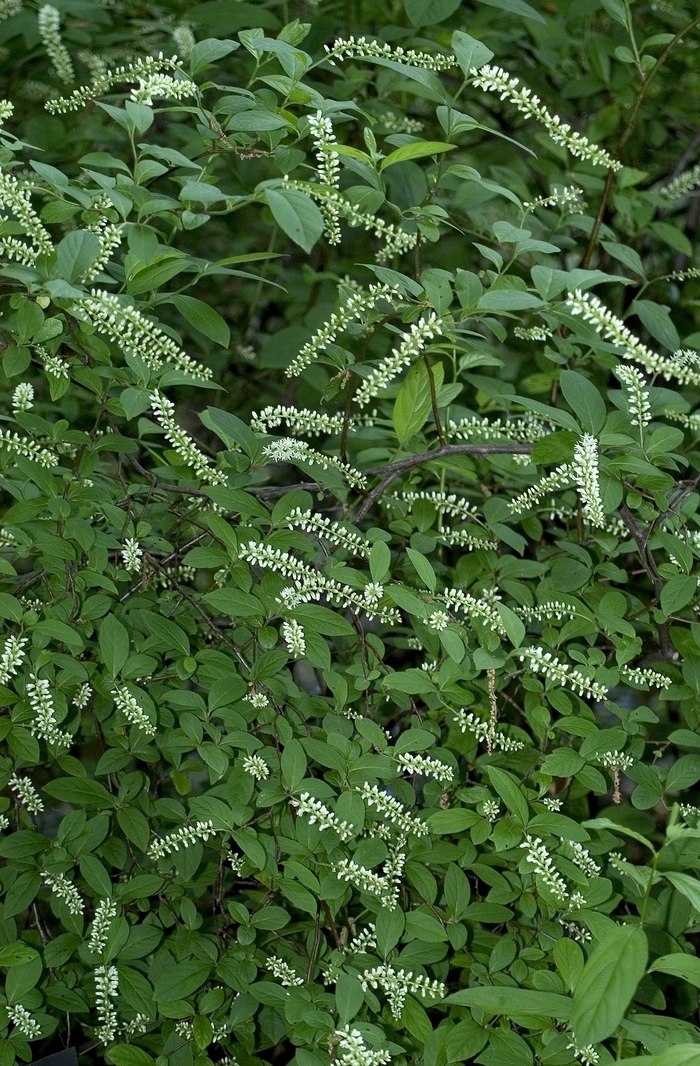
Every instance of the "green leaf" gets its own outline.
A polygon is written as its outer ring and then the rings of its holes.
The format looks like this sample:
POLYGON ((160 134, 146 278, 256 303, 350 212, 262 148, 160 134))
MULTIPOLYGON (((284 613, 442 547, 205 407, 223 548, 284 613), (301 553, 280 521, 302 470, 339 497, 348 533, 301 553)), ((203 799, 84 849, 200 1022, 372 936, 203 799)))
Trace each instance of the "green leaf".
POLYGON ((522 17, 534 21, 542 23, 546 21, 539 12, 523 0, 479 0, 479 2, 522 17))
POLYGON ((674 351, 678 350, 681 345, 680 338, 676 328, 671 319, 669 308, 649 300, 638 299, 634 301, 630 310, 637 315, 653 338, 669 350, 674 351))
POLYGON ((432 565, 428 559, 421 553, 415 549, 407 547, 406 552, 416 572, 426 586, 431 592, 435 591, 437 583, 436 575, 432 565))
POLYGON ((491 765, 487 769, 488 775, 494 788, 514 816, 521 827, 525 827, 528 821, 529 813, 527 801, 516 778, 507 771, 491 765))
POLYGON ((494 1014, 504 1014, 511 1017, 527 1014, 553 1017, 561 1021, 569 1020, 572 1009, 572 999, 558 994, 511 987, 485 986, 461 990, 448 996, 443 1002, 472 1007, 494 1014))
MULTIPOLYGON (((403 447, 421 429, 427 420, 432 406, 429 374, 425 363, 422 359, 410 369, 401 386, 395 402, 392 415, 393 425, 400 443, 403 447)), ((442 386, 444 370, 442 363, 436 363, 432 369, 434 382, 436 391, 442 386)))
POLYGON ((543 307, 543 301, 534 294, 518 290, 508 289, 489 289, 482 295, 477 305, 480 310, 505 311, 515 311, 543 307))
POLYGON ((212 966, 212 962, 190 961, 185 960, 169 967, 160 973, 155 981, 154 990, 154 999, 159 1002, 166 1002, 185 999, 199 989, 209 975, 212 966))
POLYGON ((646 968, 648 950, 645 932, 639 926, 627 925, 608 934, 597 946, 585 965, 576 987, 571 1018, 571 1027, 578 1046, 598 1043, 613 1034, 622 1020, 646 968))
POLYGON ((301 191, 290 189, 268 189, 265 193, 268 205, 276 222, 286 235, 308 253, 322 235, 324 226, 322 216, 318 208, 310 198, 301 191))
POLYGON ((605 422, 606 416, 606 409, 604 400, 600 393, 593 383, 581 374, 575 371, 563 370, 560 377, 560 383, 562 392, 569 405, 585 430, 594 435, 598 435, 605 422))
POLYGON ((508 607, 505 604, 499 603, 496 606, 508 638, 515 648, 521 647, 526 632, 525 627, 520 618, 508 607))
POLYGON ((0 966, 5 967, 11 967, 25 964, 35 958, 38 954, 35 949, 20 941, 5 945, 0 948, 0 966))
POLYGON ((654 960, 649 968, 649 972, 659 972, 679 978, 688 982, 700 989, 700 958, 683 952, 678 952, 662 956, 654 960))
POLYGON ((107 1058, 113 1063, 113 1066, 155 1066, 155 1062, 151 1055, 142 1049, 133 1045, 128 1045, 122 1044, 110 1048, 106 1053, 107 1058))
MULTIPOLYGON (((401 146, 389 154, 380 164, 380 172, 397 163, 419 158, 441 154, 456 149, 455 145, 442 142, 416 142, 401 146)), ((444 2, 444 0, 428 0, 428 2, 444 2)), ((418 0, 419 3, 425 0, 418 0)))
POLYGON ((405 0, 405 11, 413 25, 418 27, 435 25, 447 18, 459 8, 461 0, 405 0))
POLYGON ((127 660, 129 652, 129 636, 127 630, 113 614, 109 614, 102 623, 99 634, 100 655, 111 677, 116 678, 127 660))
POLYGON ((684 896, 688 899, 696 911, 700 912, 700 880, 686 873, 665 871, 663 876, 684 896))
POLYGON ((584 828, 606 829, 626 835, 636 840, 654 853, 655 849, 649 840, 627 826, 617 823, 606 817, 598 817, 581 823, 584 828))
POLYGON ((488 47, 465 32, 457 30, 453 33, 451 43, 460 67, 467 76, 473 68, 479 69, 490 61, 494 54, 488 47))
POLYGON ((175 305, 189 324, 221 347, 228 348, 230 341, 230 330, 224 319, 213 307, 201 300, 186 295, 176 294, 169 297, 168 301, 175 305))
POLYGON ((213 38, 208 38, 196 43, 190 53, 190 72, 195 75, 209 65, 229 54, 240 46, 237 42, 229 40, 220 40, 213 38))
POLYGON ((364 1000, 364 993, 358 977, 341 971, 337 976, 335 988, 335 1000, 341 1024, 346 1025, 356 1016, 364 1000))
POLYGON ((100 254, 100 243, 96 234, 88 230, 74 230, 66 235, 59 244, 56 250, 56 275, 71 283, 79 281, 97 259, 100 254))
POLYGON ((43 791, 54 798, 64 802, 79 806, 94 806, 100 809, 114 807, 115 800, 105 787, 98 782, 87 778, 62 777, 49 782, 43 786, 43 791))
POLYGON ((698 590, 697 577, 688 575, 679 574, 667 580, 662 590, 660 600, 662 609, 667 616, 684 608, 694 597, 698 590))
POLYGON ((236 589, 228 588, 224 589, 218 589, 206 594, 203 599, 213 607, 215 611, 234 617, 251 617, 257 615, 264 617, 266 612, 260 600, 250 594, 236 589))

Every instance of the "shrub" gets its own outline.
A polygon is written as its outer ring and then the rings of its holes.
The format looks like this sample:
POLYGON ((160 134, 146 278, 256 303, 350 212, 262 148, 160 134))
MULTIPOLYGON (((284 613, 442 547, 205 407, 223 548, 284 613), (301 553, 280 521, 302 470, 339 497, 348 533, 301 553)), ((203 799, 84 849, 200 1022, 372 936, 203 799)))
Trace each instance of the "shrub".
POLYGON ((660 1066, 697 1065, 700 907, 697 783, 700 779, 700 497, 697 221, 697 16, 662 0, 648 7, 623 0, 512 0, 309 3, 102 4, 73 0, 34 8, 9 0, 0 4, 6 102, 0 103, 1 451, 0 856, 1 1066, 75 1044, 85 1064, 203 1066, 208 1063, 370 1066, 401 1062, 595 1066, 623 1058, 660 1066))

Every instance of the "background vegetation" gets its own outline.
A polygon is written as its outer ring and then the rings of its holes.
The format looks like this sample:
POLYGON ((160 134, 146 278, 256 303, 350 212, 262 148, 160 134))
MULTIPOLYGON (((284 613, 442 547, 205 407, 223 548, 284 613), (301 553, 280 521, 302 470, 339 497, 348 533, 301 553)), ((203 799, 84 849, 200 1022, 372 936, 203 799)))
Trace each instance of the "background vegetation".
POLYGON ((700 449, 700 267, 693 266, 700 205, 700 14, 675 0, 348 0, 174 3, 0 0, 0 383, 1 435, 0 652, 0 1066, 76 1045, 84 1064, 368 1066, 477 1062, 486 1066, 594 1066, 622 1058, 662 1066, 700 1064, 700 834, 696 791, 700 776, 700 449))

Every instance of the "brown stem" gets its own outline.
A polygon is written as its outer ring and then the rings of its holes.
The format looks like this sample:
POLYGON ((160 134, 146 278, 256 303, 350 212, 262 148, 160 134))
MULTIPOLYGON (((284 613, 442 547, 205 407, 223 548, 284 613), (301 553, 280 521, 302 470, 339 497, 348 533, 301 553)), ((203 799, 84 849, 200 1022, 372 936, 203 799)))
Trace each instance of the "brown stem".
MULTIPOLYGON (((618 161, 634 129, 640 108, 647 95, 650 86, 655 76, 677 43, 700 22, 700 14, 698 14, 679 32, 667 46, 643 83, 638 94, 628 121, 613 158, 618 161)), ((582 268, 587 268, 597 245, 599 232, 607 209, 607 205, 615 183, 615 170, 611 169, 608 173, 600 205, 584 256, 581 264, 582 268)))
POLYGON ((431 399, 431 406, 439 440, 442 446, 446 446, 446 439, 439 415, 433 370, 429 360, 424 352, 423 357, 428 376, 431 399))

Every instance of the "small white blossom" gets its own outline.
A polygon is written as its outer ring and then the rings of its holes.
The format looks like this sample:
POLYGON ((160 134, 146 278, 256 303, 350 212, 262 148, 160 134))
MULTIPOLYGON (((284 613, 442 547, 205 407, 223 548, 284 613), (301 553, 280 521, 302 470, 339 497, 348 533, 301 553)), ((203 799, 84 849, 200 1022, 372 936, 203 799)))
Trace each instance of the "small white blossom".
POLYGON ((581 696, 587 695, 596 700, 606 699, 608 690, 605 686, 588 678, 577 668, 562 662, 555 656, 539 647, 526 647, 519 657, 521 662, 528 662, 530 669, 554 680, 564 687, 568 687, 581 696))
POLYGON ((555 812, 559 812, 562 807, 562 800, 557 798, 549 797, 544 797, 541 801, 550 811, 555 812))
POLYGON ((153 736, 156 732, 156 728, 138 702, 125 685, 119 685, 112 690, 112 695, 117 707, 131 724, 135 725, 148 735, 153 736))
POLYGON ((282 622, 282 635, 285 643, 290 654, 296 657, 303 657, 306 651, 305 632, 303 626, 294 620, 282 622))
POLYGON ((88 944, 90 951, 100 954, 104 950, 112 921, 117 916, 117 904, 113 899, 101 899, 96 908, 88 944))
POLYGON ((95 1029, 95 1034, 100 1043, 105 1045, 111 1043, 115 1038, 118 1026, 118 1020, 114 1003, 118 992, 119 978, 116 965, 98 966, 94 971, 95 984, 96 1011, 100 1026, 95 1029))
POLYGON ((644 377, 636 367, 622 364, 616 368, 616 374, 620 381, 626 385, 628 390, 628 402, 631 424, 642 428, 648 425, 651 418, 651 406, 649 400, 649 394, 644 377))
POLYGON ((30 382, 22 382, 16 386, 13 392, 11 402, 14 410, 20 412, 25 412, 33 407, 34 389, 30 382))
POLYGON ((367 1047, 359 1030, 352 1029, 347 1025, 341 1030, 337 1030, 332 1034, 338 1042, 338 1047, 336 1052, 335 1061, 339 1066, 383 1066, 390 1062, 391 1056, 387 1051, 375 1051, 367 1047))
POLYGON ((25 648, 28 643, 27 638, 12 635, 6 640, 0 660, 0 684, 4 685, 16 674, 26 657, 26 653, 25 648))
POLYGON ((247 755, 243 758, 242 763, 243 769, 257 780, 261 781, 265 779, 269 776, 270 770, 264 759, 258 755, 247 755))
POLYGON ((60 31, 60 13, 54 6, 46 4, 40 8, 38 16, 38 26, 42 41, 52 61, 55 72, 63 82, 69 83, 75 80, 74 72, 70 56, 61 38, 60 31))
POLYGON ((309 824, 318 823, 320 830, 329 829, 336 832, 344 842, 349 840, 352 835, 352 826, 346 821, 342 821, 321 802, 313 797, 309 793, 305 792, 291 802, 296 808, 297 814, 308 818, 309 824))
POLYGON ((169 75, 158 73, 139 78, 138 87, 132 88, 131 95, 132 101, 138 104, 152 105, 154 99, 180 100, 188 96, 196 95, 198 86, 190 80, 182 78, 176 79, 169 75))
POLYGON ((584 518, 592 525, 599 527, 604 524, 604 514, 599 482, 598 451, 597 440, 590 434, 586 433, 575 445, 573 466, 581 499, 584 518))
POLYGON ((602 753, 598 758, 607 769, 615 771, 624 772, 634 764, 634 758, 617 750, 602 753))
POLYGON ((597 145, 593 144, 584 136, 573 130, 556 115, 552 115, 531 90, 520 86, 519 78, 509 76, 501 67, 485 65, 481 69, 471 68, 472 84, 485 90, 498 93, 501 100, 507 99, 524 115, 529 118, 536 118, 545 128, 554 142, 565 147, 576 157, 616 171, 621 169, 622 164, 597 145))
POLYGON ((524 202, 523 206, 526 211, 530 212, 539 207, 568 207, 570 213, 580 213, 584 207, 581 203, 582 191, 578 186, 570 186, 559 189, 555 189, 547 196, 539 198, 533 202, 524 202))
POLYGON ((409 814, 401 802, 375 785, 369 785, 366 781, 362 786, 356 787, 355 791, 359 793, 365 803, 374 808, 389 822, 394 825, 401 834, 420 836, 426 835, 429 831, 427 823, 423 822, 409 814))
POLYGON ((72 739, 72 735, 59 729, 55 716, 56 712, 51 694, 49 681, 45 679, 39 679, 32 674, 27 685, 27 699, 35 715, 29 726, 32 733, 52 744, 58 746, 70 746, 72 739))
POLYGON ((585 1066, 597 1066, 600 1058, 599 1054, 595 1049, 593 1045, 586 1045, 580 1049, 574 1042, 567 1044, 567 1050, 572 1050, 575 1058, 579 1060, 585 1066))
POLYGON ((20 777, 14 772, 8 782, 9 787, 17 796, 20 802, 30 813, 35 814, 44 810, 44 804, 29 778, 27 777, 20 777))
POLYGON ((386 992, 390 1008, 394 1018, 400 1018, 402 1013, 406 995, 410 992, 423 998, 442 999, 446 994, 446 986, 440 981, 430 979, 421 975, 415 975, 403 969, 397 970, 388 964, 383 964, 366 971, 359 976, 364 990, 370 987, 374 989, 381 988, 386 992))
POLYGON ((389 384, 403 368, 409 365, 418 355, 422 354, 428 342, 441 333, 443 322, 432 312, 412 325, 401 341, 382 362, 379 367, 371 371, 363 380, 354 397, 359 407, 365 406, 389 384))
POLYGON ((619 666, 620 679, 638 685, 644 688, 657 688, 664 689, 668 687, 672 684, 672 680, 667 676, 649 668, 638 668, 625 666, 619 666))
POLYGON ((32 265, 40 254, 51 253, 53 246, 53 241, 31 204, 30 187, 12 174, 0 172, 0 207, 9 208, 22 227, 22 234, 30 240, 29 245, 14 238, 3 237, 0 242, 0 249, 11 259, 15 259, 27 265, 32 265))
POLYGON ((521 339, 539 341, 544 341, 552 336, 552 332, 548 328, 541 326, 527 327, 529 328, 519 327, 514 327, 513 331, 514 335, 521 339))
POLYGON ((545 496, 558 489, 569 487, 575 479, 576 473, 573 464, 562 464, 549 474, 540 479, 537 483, 509 502, 510 511, 515 514, 520 514, 536 505, 545 496))
POLYGON ((428 627, 436 631, 440 632, 445 630, 449 623, 449 617, 445 611, 435 611, 426 617, 426 623, 428 627))
MULTIPOLYGON (((23 6, 23 0, 0 0, 0 21, 3 21, 16 15, 19 14, 23 6)), ((0 111, 0 117, 4 118, 10 116, 4 115, 0 111)))
POLYGON ((256 709, 261 709, 269 705, 269 699, 264 693, 256 692, 250 692, 243 699, 256 709))
POLYGON ((588 877, 597 877, 600 872, 600 867, 581 844, 575 841, 569 841, 570 857, 574 864, 588 877))
MULTIPOLYGON (((337 142, 333 129, 332 121, 319 110, 314 116, 308 116, 309 130, 312 136, 316 153, 318 179, 321 184, 334 188, 339 187, 340 169, 337 149, 337 142)), ((341 235, 337 208, 331 200, 321 204, 321 209, 325 224, 325 233, 329 244, 336 245, 340 243, 341 235)))
POLYGON ((493 822, 498 818, 500 811, 500 805, 498 801, 494 799, 488 799, 482 802, 482 811, 483 815, 488 821, 493 822))
POLYGON ((17 1004, 12 1005, 8 1004, 4 1007, 8 1016, 21 1034, 29 1039, 36 1039, 40 1037, 41 1033, 41 1028, 39 1024, 31 1015, 23 1005, 17 1004))
POLYGON ((73 699, 74 704, 79 710, 83 710, 89 702, 92 696, 92 687, 86 682, 79 686, 73 699))
POLYGON ((76 915, 82 915, 84 910, 84 903, 75 885, 65 877, 63 873, 53 874, 44 871, 43 877, 44 881, 55 896, 66 904, 71 914, 76 915))
POLYGON ((193 825, 182 827, 157 840, 147 851, 152 859, 158 859, 183 849, 187 848, 200 841, 204 843, 216 834, 212 820, 198 821, 193 825))
POLYGON ((515 751, 524 749, 524 743, 512 739, 500 731, 492 729, 490 721, 485 721, 478 718, 473 712, 467 713, 465 707, 454 712, 455 723, 462 732, 473 732, 479 743, 490 742, 492 748, 507 751, 515 751))
POLYGON ((432 757, 408 753, 400 753, 397 757, 397 761, 403 772, 432 777, 439 782, 447 784, 452 782, 454 775, 451 767, 432 757))
POLYGON ((187 466, 191 468, 198 479, 207 484, 214 485, 226 483, 226 477, 224 473, 212 467, 211 460, 200 451, 193 440, 177 423, 174 416, 175 408, 173 403, 166 397, 156 390, 151 395, 151 408, 157 420, 163 428, 167 439, 175 451, 187 466))
POLYGON ((143 552, 136 538, 127 538, 124 542, 122 553, 122 557, 125 569, 130 573, 141 573, 142 569, 142 564, 143 552))
POLYGON ((358 488, 365 487, 367 483, 366 477, 358 471, 334 456, 329 456, 314 449, 306 442, 287 437, 275 441, 264 448, 264 455, 268 461, 277 463, 292 462, 302 462, 311 466, 318 465, 324 470, 331 467, 337 469, 353 487, 358 488))
POLYGON ((268 957, 266 961, 266 966, 280 982, 285 987, 289 987, 304 985, 304 979, 300 976, 283 960, 278 957, 273 955, 268 957))
POLYGON ((372 546, 359 533, 347 528, 345 524, 308 510, 303 512, 301 508, 297 508, 285 517, 283 523, 286 528, 299 528, 329 542, 346 549, 354 555, 367 558, 372 546))
POLYGON ((556 869, 553 859, 540 839, 525 833, 525 841, 519 847, 527 849, 526 860, 535 867, 535 872, 543 881, 559 904, 563 904, 568 900, 569 894, 565 881, 556 869))

